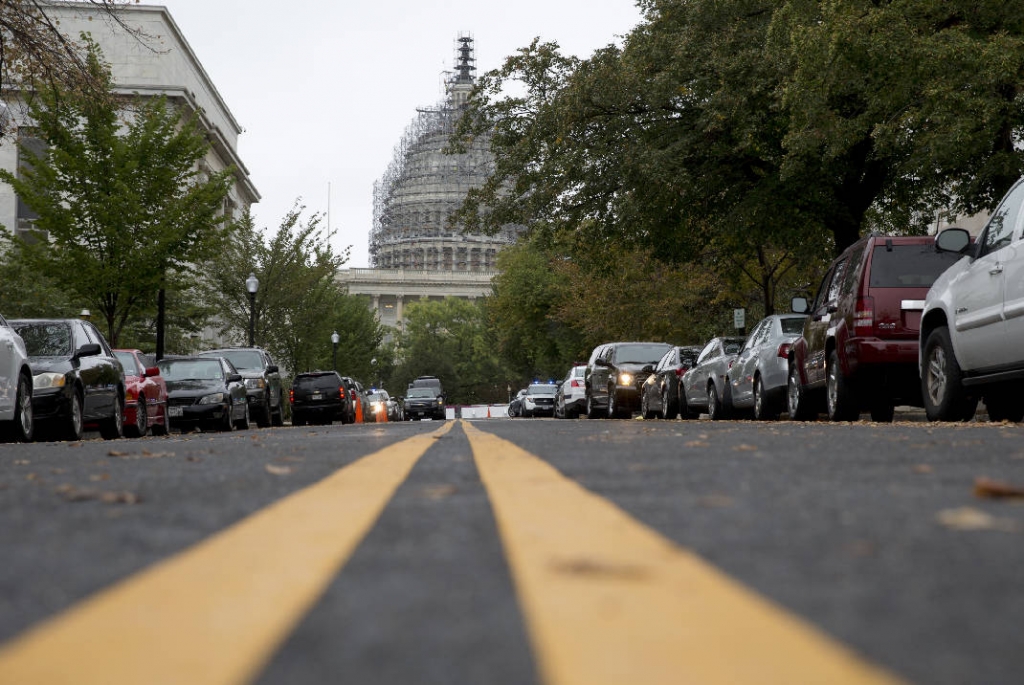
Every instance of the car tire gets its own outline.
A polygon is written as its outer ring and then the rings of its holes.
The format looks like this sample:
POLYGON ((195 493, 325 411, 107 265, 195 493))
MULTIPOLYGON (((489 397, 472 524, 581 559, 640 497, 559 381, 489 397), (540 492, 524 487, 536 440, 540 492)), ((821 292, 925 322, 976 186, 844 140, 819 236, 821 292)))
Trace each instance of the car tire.
POLYGON ((0 436, 4 441, 27 442, 33 440, 35 424, 32 403, 32 379, 20 374, 15 399, 15 414, 11 421, 4 423, 0 423, 0 436))
POLYGON ((284 425, 284 415, 283 408, 279 405, 277 409, 271 413, 271 425, 274 427, 280 427, 284 425))
POLYGON ((847 381, 843 375, 837 351, 833 349, 829 356, 826 369, 826 408, 829 419, 834 422, 855 421, 859 418, 859 409, 856 403, 856 399, 847 381))
POLYGON ((224 414, 218 427, 218 430, 225 432, 230 432, 235 430, 235 423, 232 417, 232 401, 229 397, 229 403, 225 409, 224 414))
MULTIPOLYGON (((256 425, 261 428, 269 427, 271 424, 273 415, 271 409, 268 398, 266 403, 261 407, 256 416, 256 425)), ((247 406, 247 414, 248 412, 248 404, 247 406)))
MULTIPOLYGON (((244 406, 244 413, 243 418, 238 420, 236 423, 236 427, 241 430, 245 430, 249 429, 251 421, 251 417, 248 404, 247 402, 244 406)), ((269 407, 268 412, 269 414, 269 407)))
POLYGON ((755 421, 773 421, 778 419, 779 413, 770 400, 765 391, 762 379, 760 375, 756 375, 754 380, 753 389, 753 413, 755 421))
POLYGON ((667 384, 662 390, 661 396, 662 404, 662 408, 661 412, 664 419, 669 420, 675 419, 679 414, 679 400, 673 401, 669 398, 669 390, 667 384))
POLYGON ((816 419, 816 413, 812 407, 811 399, 799 378, 799 372, 794 360, 790 360, 787 388, 787 404, 789 419, 797 421, 809 421, 816 419))
POLYGON ((608 410, 607 414, 609 419, 617 419, 628 418, 623 412, 619 402, 616 401, 616 393, 613 389, 609 389, 608 398, 609 396, 608 405, 608 410))
POLYGON ((954 354, 948 328, 943 326, 932 330, 926 341, 922 357, 923 363, 921 378, 922 397, 926 415, 929 421, 955 422, 969 420, 975 412, 978 400, 970 398, 964 391, 962 384, 962 372, 954 354))
POLYGON ((722 402, 718 395, 717 387, 714 382, 710 382, 707 389, 708 405, 708 411, 709 419, 714 420, 721 420, 725 418, 722 402))
POLYGON ((124 426, 125 434, 131 437, 143 437, 149 432, 148 418, 145 399, 140 397, 139 401, 136 408, 136 420, 134 426, 124 426))
POLYGON ((118 392, 120 396, 115 400, 115 409, 112 416, 100 422, 99 427, 101 437, 105 440, 113 440, 123 437, 124 428, 123 419, 123 392, 119 390, 118 392))
POLYGON ((169 422, 169 418, 167 415, 166 405, 165 405, 162 418, 162 423, 154 423, 150 425, 150 431, 153 436, 163 436, 168 434, 170 425, 169 422))
POLYGON ((644 420, 651 420, 660 418, 660 414, 650 409, 649 404, 648 394, 645 389, 642 395, 641 400, 641 415, 644 420))

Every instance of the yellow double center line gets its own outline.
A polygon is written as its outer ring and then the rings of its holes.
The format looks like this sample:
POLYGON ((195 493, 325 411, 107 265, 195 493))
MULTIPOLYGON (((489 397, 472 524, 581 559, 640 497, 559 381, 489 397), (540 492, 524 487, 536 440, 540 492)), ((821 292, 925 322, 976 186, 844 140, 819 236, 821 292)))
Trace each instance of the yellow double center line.
MULTIPOLYGON (((807 624, 751 592, 513 444, 463 423, 494 511, 543 680, 550 685, 656 684, 850 684, 899 682, 807 624)), ((295 493, 184 552, 102 592, 24 634, 0 650, 0 684, 145 684, 234 685, 252 681, 341 569, 419 458, 453 423, 432 434, 411 438, 357 461, 320 482, 295 493)))
POLYGON ((733 581, 707 563, 649 529, 606 500, 587 491, 543 461, 508 442, 464 423, 479 471, 490 497, 544 682, 550 685, 677 684, 836 685, 895 683, 899 680, 864 661, 819 631, 733 581))
POLYGON ((414 437, 356 461, 327 478, 281 500, 190 549, 92 597, 7 645, 0 653, 0 683, 14 685, 56 685, 65 683, 105 685, 154 684, 223 685, 250 682, 316 601, 364 537, 418 459, 453 424, 448 422, 439 432, 414 437))

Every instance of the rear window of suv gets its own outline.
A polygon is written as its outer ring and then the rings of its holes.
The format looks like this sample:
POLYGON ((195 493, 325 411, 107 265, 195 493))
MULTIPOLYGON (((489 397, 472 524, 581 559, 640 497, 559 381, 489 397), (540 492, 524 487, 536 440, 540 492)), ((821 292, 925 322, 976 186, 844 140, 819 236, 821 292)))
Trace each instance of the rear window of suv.
POLYGON ((875 246, 873 253, 869 286, 874 287, 899 288, 929 288, 942 272, 963 257, 959 254, 937 251, 931 242, 926 244, 908 245, 893 245, 890 251, 883 245, 875 246))
POLYGON ((341 382, 340 378, 332 374, 311 376, 300 376, 295 378, 294 383, 294 387, 309 390, 318 390, 333 389, 340 386, 341 382))

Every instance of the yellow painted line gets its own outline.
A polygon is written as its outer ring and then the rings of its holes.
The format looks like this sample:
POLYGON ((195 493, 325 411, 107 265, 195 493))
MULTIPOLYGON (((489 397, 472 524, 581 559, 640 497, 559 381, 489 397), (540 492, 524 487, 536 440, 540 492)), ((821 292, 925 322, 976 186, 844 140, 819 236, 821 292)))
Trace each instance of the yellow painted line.
POLYGON ((417 461, 453 421, 434 433, 413 437, 358 460, 321 481, 292 494, 185 551, 91 597, 8 643, 0 652, 0 683, 14 685, 122 685, 157 684, 218 685, 245 683, 253 679, 335 577, 417 461))
POLYGON ((490 497, 543 680, 549 685, 620 685, 624 683, 723 685, 831 685, 899 683, 898 678, 858 658, 854 653, 819 630, 728 577, 714 567, 632 518, 612 503, 584 489, 539 458, 464 421, 477 466, 490 497))

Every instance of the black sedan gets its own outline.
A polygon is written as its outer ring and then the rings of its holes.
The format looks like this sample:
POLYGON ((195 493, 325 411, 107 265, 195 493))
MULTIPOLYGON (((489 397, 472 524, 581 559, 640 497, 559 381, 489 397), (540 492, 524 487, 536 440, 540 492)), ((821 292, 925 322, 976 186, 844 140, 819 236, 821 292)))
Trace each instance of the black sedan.
POLYGON ((293 426, 301 426, 307 423, 316 423, 331 424, 335 419, 344 422, 349 402, 345 384, 341 376, 336 371, 315 371, 295 374, 289 396, 293 426))
POLYGON ((697 346, 676 346, 669 350, 658 363, 653 372, 646 380, 641 388, 641 413, 644 419, 660 418, 675 419, 682 409, 684 418, 697 418, 685 410, 685 403, 680 401, 681 378, 695 364, 701 348, 697 346))
POLYGON ((23 319, 8 322, 25 342, 33 377, 33 394, 32 405, 34 418, 38 423, 37 437, 73 440, 81 439, 86 423, 97 423, 103 439, 114 439, 122 436, 125 383, 123 370, 101 333, 91 322, 77 319, 23 319))
POLYGON ((419 420, 423 418, 428 418, 440 420, 445 420, 446 416, 444 401, 443 397, 437 393, 437 389, 430 387, 415 387, 409 389, 405 398, 404 413, 407 420, 419 420))
POLYGON ((167 416, 171 427, 180 429, 184 434, 198 427, 206 429, 229 431, 237 427, 244 429, 249 427, 250 420, 249 409, 243 377, 227 359, 220 357, 170 357, 159 361, 158 366, 167 386, 168 396, 167 416))

